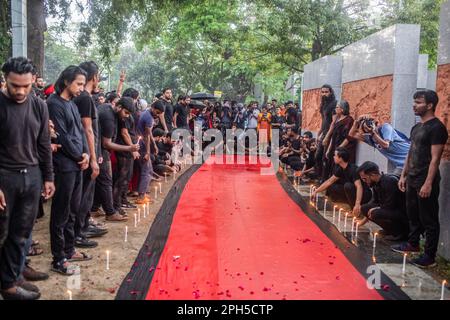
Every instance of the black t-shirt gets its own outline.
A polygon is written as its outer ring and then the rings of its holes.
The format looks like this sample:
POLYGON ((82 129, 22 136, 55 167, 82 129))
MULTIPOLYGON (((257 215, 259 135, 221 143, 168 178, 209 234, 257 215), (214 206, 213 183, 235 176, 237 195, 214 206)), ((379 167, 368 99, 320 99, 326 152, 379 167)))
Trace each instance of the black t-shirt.
POLYGON ((167 128, 170 132, 173 128, 172 121, 173 123, 173 117, 174 109, 172 103, 167 101, 163 99, 160 100, 164 103, 165 108, 164 115, 164 116, 167 127, 167 128))
POLYGON ((313 151, 309 152, 308 156, 306 160, 306 167, 307 169, 311 168, 315 166, 315 152, 311 152, 313 151))
MULTIPOLYGON (((117 123, 117 136, 116 143, 122 145, 128 145, 124 140, 122 134, 122 129, 127 129, 133 143, 137 143, 137 139, 135 142, 135 135, 133 135, 134 120, 132 116, 129 116, 131 117, 121 120, 119 119, 117 123)), ((132 154, 129 152, 116 152, 116 155, 128 158, 132 158, 132 154)))
MULTIPOLYGON (((110 104, 103 104, 98 107, 98 113, 99 135, 101 137, 110 138, 114 142, 117 136, 117 116, 110 104)), ((102 149, 103 153, 107 152, 109 155, 109 151, 103 148, 102 149)))
POLYGON ((177 115, 176 124, 178 128, 187 128, 188 126, 188 120, 187 122, 189 112, 189 108, 188 106, 184 106, 180 104, 177 104, 175 108, 175 112, 177 115))
MULTIPOLYGON (((445 126, 437 117, 424 123, 419 123, 414 126, 411 131, 411 146, 409 155, 408 170, 408 183, 415 188, 420 188, 425 181, 428 174, 429 166, 432 158, 431 153, 431 149, 432 145, 445 145, 448 139, 448 132, 445 126)), ((439 170, 436 178, 440 178, 439 170)))
POLYGON ((94 133, 96 149, 98 150, 99 142, 98 125, 97 112, 94 100, 91 96, 87 91, 83 91, 78 97, 74 98, 74 102, 77 106, 81 118, 92 118, 92 126, 94 133))
POLYGON ((344 184, 348 182, 350 183, 354 183, 356 181, 361 179, 357 173, 357 166, 354 164, 348 164, 348 165, 344 170, 341 166, 337 165, 335 167, 333 175, 339 178, 339 183, 344 184))
POLYGON ((330 127, 332 121, 332 117, 335 112, 336 104, 337 106, 337 101, 335 100, 329 100, 331 101, 326 101, 321 105, 320 110, 321 115, 322 119, 322 123, 321 127, 320 132, 322 132, 324 136, 326 135, 330 127))
POLYGON ((49 113, 46 104, 40 99, 31 94, 27 98, 24 102, 19 104, 7 97, 0 89, 0 168, 11 170, 20 170, 39 165, 41 169, 43 177, 45 181, 53 181, 53 171, 52 154, 50 144, 50 135, 48 127, 49 113))
POLYGON ((297 119, 298 113, 296 109, 294 108, 289 108, 286 112, 286 118, 287 124, 291 125, 293 124, 297 125, 297 119))

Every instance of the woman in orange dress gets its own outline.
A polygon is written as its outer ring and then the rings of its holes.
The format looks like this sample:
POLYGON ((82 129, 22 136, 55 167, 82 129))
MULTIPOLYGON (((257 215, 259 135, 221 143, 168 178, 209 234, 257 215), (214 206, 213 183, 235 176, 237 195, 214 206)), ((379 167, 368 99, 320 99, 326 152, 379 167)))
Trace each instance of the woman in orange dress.
POLYGON ((271 115, 268 111, 267 107, 266 106, 262 108, 262 112, 258 115, 258 127, 257 125, 258 134, 260 149, 263 152, 265 152, 271 140, 271 115))

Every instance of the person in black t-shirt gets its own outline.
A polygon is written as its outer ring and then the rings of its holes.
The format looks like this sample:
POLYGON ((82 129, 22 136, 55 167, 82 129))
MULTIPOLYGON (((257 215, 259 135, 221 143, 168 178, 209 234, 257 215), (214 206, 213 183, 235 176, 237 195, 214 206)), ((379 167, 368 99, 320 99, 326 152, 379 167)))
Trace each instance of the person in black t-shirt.
POLYGON ((419 267, 426 268, 436 265, 435 258, 438 246, 440 229, 439 216, 439 208, 440 176, 439 167, 444 148, 448 138, 448 131, 444 124, 434 115, 439 99, 435 91, 429 90, 417 92, 414 96, 414 111, 416 116, 420 116, 421 122, 415 125, 411 131, 411 147, 399 183, 400 190, 406 193, 407 212, 410 226, 410 235, 407 243, 392 247, 393 251, 402 253, 419 252, 420 235, 425 231, 425 243, 424 254, 411 262, 419 267))
POLYGON ((86 254, 75 250, 75 236, 74 225, 80 209, 82 193, 82 171, 88 169, 90 161, 88 144, 77 108, 72 99, 80 94, 84 87, 86 79, 86 73, 82 68, 75 66, 70 66, 62 72, 55 85, 55 93, 47 100, 50 118, 53 122, 59 135, 56 142, 62 146, 54 155, 55 175, 56 192, 51 207, 50 230, 51 248, 53 259, 51 270, 66 275, 71 275, 75 272, 70 269, 67 263, 74 260, 83 261, 93 259, 86 254))
POLYGON ((32 94, 32 85, 35 69, 31 61, 23 57, 9 58, 2 68, 5 78, 4 86, 0 84, 0 220, 0 278, 1 294, 5 300, 32 300, 40 298, 40 293, 27 290, 23 285, 29 284, 19 279, 23 266, 27 243, 30 238, 38 210, 41 193, 48 200, 55 191, 49 125, 49 117, 48 110, 44 102, 32 94))
POLYGON ((178 129, 184 129, 189 130, 188 117, 190 111, 189 109, 189 105, 191 100, 189 96, 181 96, 178 103, 175 107, 174 112, 174 118, 173 122, 178 129))
POLYGON ((314 194, 324 191, 327 191, 327 195, 334 201, 341 201, 347 203, 352 209, 353 214, 356 218, 360 217, 361 209, 361 205, 362 205, 370 201, 371 197, 370 189, 361 181, 359 176, 357 173, 357 166, 353 164, 349 163, 350 155, 346 149, 342 148, 337 148, 335 152, 334 159, 336 165, 335 167, 334 174, 319 187, 315 190, 314 194))
POLYGON ((366 218, 359 224, 361 225, 369 220, 374 222, 384 229, 379 233, 387 240, 396 241, 407 238, 409 230, 408 221, 406 213, 405 200, 404 194, 398 189, 398 177, 394 175, 388 175, 381 173, 377 164, 367 161, 358 168, 358 173, 360 177, 373 191, 373 196, 370 202, 362 206, 362 213, 366 218))
MULTIPOLYGON (((121 211, 114 208, 113 197, 113 185, 111 164, 110 155, 110 151, 121 152, 134 152, 139 150, 139 144, 129 146, 116 143, 117 131, 117 126, 118 122, 127 118, 135 111, 133 100, 129 97, 124 97, 117 101, 114 106, 108 103, 98 107, 100 135, 102 144, 102 155, 104 160, 100 166, 100 174, 97 179, 96 190, 96 204, 101 205, 105 212, 107 221, 116 222, 126 221, 128 219, 120 214, 121 211)), ((107 101, 113 102, 114 96, 107 98, 107 101)))
POLYGON ((95 62, 89 61, 79 65, 87 74, 85 89, 80 95, 74 98, 74 102, 78 108, 87 142, 89 147, 90 159, 90 165, 88 169, 83 172, 82 193, 81 203, 76 217, 75 226, 75 246, 82 248, 91 248, 96 247, 98 243, 87 238, 87 236, 103 236, 106 232, 89 223, 90 219, 90 212, 94 200, 95 188, 95 180, 99 174, 99 165, 103 160, 101 156, 101 151, 99 141, 97 113, 96 106, 92 95, 99 83, 99 68, 95 62))

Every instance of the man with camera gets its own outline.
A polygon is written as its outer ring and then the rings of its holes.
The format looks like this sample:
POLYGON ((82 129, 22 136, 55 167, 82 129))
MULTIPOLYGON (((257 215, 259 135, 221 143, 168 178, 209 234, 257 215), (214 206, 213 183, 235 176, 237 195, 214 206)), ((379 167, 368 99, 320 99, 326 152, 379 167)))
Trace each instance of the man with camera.
POLYGON ((350 141, 355 139, 366 143, 375 148, 384 156, 396 166, 393 172, 394 175, 400 176, 406 160, 410 147, 410 142, 406 135, 393 128, 391 124, 387 123, 380 125, 371 116, 360 116, 351 129, 347 138, 341 146, 345 146, 350 141))

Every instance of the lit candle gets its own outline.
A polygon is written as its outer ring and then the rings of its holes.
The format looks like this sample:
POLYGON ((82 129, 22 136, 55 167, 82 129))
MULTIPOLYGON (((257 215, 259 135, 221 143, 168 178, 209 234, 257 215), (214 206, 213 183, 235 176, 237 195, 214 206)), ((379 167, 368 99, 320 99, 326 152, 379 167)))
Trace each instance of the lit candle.
POLYGON ((135 212, 134 217, 134 223, 135 221, 134 225, 136 229, 137 227, 137 215, 135 212))
POLYGON ((310 203, 312 200, 312 195, 313 185, 310 185, 310 203))
POLYGON ((139 207, 138 209, 138 223, 140 223, 141 219, 141 213, 139 207))
POLYGON ((337 206, 335 205, 333 208, 333 224, 335 220, 336 210, 337 206))
POLYGON ((356 218, 354 217, 352 220, 352 225, 351 232, 353 238, 354 227, 356 218))
POLYGON ((125 235, 124 242, 127 242, 128 236, 128 226, 125 226, 125 235))
POLYGON ((406 267, 407 253, 404 253, 403 258, 402 271, 402 275, 404 276, 406 271, 406 267))
POLYGON ((69 289, 67 292, 68 296, 68 299, 71 300, 72 300, 72 293, 69 289))
POLYGON ((167 183, 167 173, 166 172, 164 173, 165 179, 165 183, 167 183))
POLYGON ((345 233, 346 231, 347 223, 348 211, 345 215, 344 227, 345 228, 343 229, 345 233))
POLYGON ((441 299, 439 300, 444 300, 445 289, 447 282, 446 280, 443 280, 441 290, 441 299))
POLYGON ((358 236, 358 234, 359 222, 356 222, 355 236, 355 240, 357 240, 358 236))
POLYGON ((162 194, 162 184, 163 183, 159 182, 159 186, 160 194, 162 194))
POLYGON ((145 220, 146 217, 146 204, 144 204, 143 207, 143 216, 145 220))
POLYGON ((157 186, 153 187, 155 188, 155 199, 157 199, 157 195, 158 193, 157 190, 158 192, 158 187, 157 186))
POLYGON ((110 265, 110 252, 108 249, 106 252, 106 270, 109 270, 110 268, 109 263, 110 265))
POLYGON ((343 210, 344 209, 340 208, 338 214, 338 230, 340 230, 341 222, 341 213, 343 210))
POLYGON ((327 198, 325 198, 324 206, 323 215, 325 216, 326 215, 327 203, 327 198))
POLYGON ((373 243, 373 247, 375 250, 376 246, 377 236, 379 234, 376 232, 374 234, 373 243))
POLYGON ((320 194, 316 193, 316 202, 315 206, 317 209, 318 210, 319 210, 318 203, 319 199, 319 195, 320 194))

